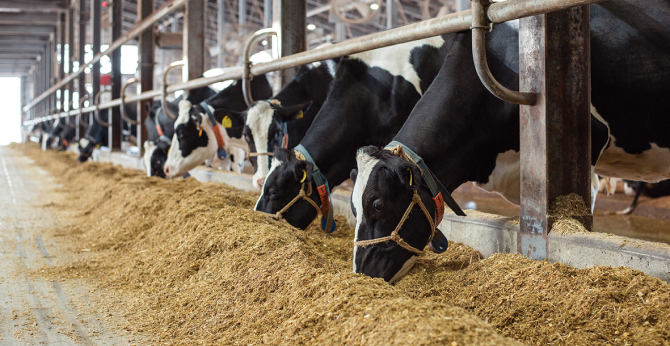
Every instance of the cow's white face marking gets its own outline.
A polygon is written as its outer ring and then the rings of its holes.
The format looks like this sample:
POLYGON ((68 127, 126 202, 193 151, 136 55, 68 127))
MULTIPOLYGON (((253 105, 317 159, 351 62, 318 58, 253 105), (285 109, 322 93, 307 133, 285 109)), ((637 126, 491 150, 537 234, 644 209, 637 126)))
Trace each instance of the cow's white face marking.
POLYGON ((435 36, 426 39, 400 44, 351 55, 350 57, 356 58, 362 61, 372 67, 379 67, 386 70, 393 75, 402 77, 414 85, 419 95, 422 95, 420 84, 421 81, 416 71, 410 62, 410 55, 412 48, 428 45, 438 48, 445 44, 441 36, 435 36), (391 60, 389 57, 393 57, 391 60))
POLYGON ((519 164, 520 157, 519 153, 513 150, 509 150, 498 154, 495 167, 488 179, 487 184, 474 183, 474 185, 486 191, 498 193, 511 203, 518 205, 520 204, 520 168, 519 164))
MULTIPOLYGON (((353 206, 355 210, 356 220, 355 235, 354 242, 358 241, 359 230, 363 220, 363 204, 362 202, 363 194, 367 185, 370 175, 374 167, 379 161, 379 159, 374 158, 365 153, 358 151, 356 160, 357 160, 358 173, 356 177, 356 181, 353 188, 352 197, 353 206)), ((356 273, 356 255, 358 247, 354 245, 353 258, 353 272, 356 273)))
POLYGON ((90 144, 90 141, 86 138, 81 138, 79 142, 81 148, 85 148, 86 147, 90 144))
MULTIPOLYGON (((269 171, 268 176, 272 174, 276 168, 280 166, 283 162, 275 158, 273 158, 271 164, 271 166, 269 171)), ((254 207, 254 211, 258 211, 258 204, 263 197, 265 189, 265 184, 267 184, 268 179, 266 179, 261 189, 261 194, 254 207)))
MULTIPOLYGON (((251 131, 256 149, 257 153, 267 153, 269 132, 270 125, 272 124, 274 111, 269 102, 265 101, 259 101, 247 111, 247 115, 246 124, 251 131)), ((269 173, 268 163, 269 157, 266 155, 261 155, 256 157, 257 161, 257 169, 253 176, 252 183, 255 188, 261 188, 258 185, 258 180, 266 177, 269 173)))
POLYGON ((403 265, 399 271, 389 280, 389 284, 393 284, 394 283, 401 278, 405 276, 414 265, 416 261, 419 258, 416 256, 411 256, 403 265))
POLYGON ((145 152, 143 157, 143 161, 147 174, 148 178, 152 176, 151 157, 156 148, 156 145, 151 141, 145 141, 144 144, 144 148, 145 152))
MULTIPOLYGON (((217 151, 217 145, 212 126, 207 116, 202 116, 201 122, 203 131, 207 134, 208 141, 206 147, 199 147, 193 150, 187 157, 183 157, 179 146, 179 142, 175 132, 168 155, 165 167, 169 167, 170 175, 166 173, 166 177, 170 178, 183 175, 200 164, 211 158, 217 151)), ((179 102, 179 115, 174 125, 176 129, 178 125, 187 123, 190 117, 189 112, 191 107, 191 103, 185 99, 179 102)), ((225 142, 228 138, 225 129, 221 128, 223 137, 225 142)))

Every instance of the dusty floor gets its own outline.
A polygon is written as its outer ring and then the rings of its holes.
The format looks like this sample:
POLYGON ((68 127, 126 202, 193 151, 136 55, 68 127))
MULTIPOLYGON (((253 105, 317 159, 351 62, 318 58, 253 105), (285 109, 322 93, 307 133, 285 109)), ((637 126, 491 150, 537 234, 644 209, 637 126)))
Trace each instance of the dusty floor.
POLYGON ((44 231, 60 227, 62 214, 54 210, 51 201, 58 193, 59 186, 49 174, 34 165, 31 160, 15 151, 0 145, 0 345, 111 345, 144 344, 138 336, 123 329, 129 323, 121 317, 114 317, 117 312, 90 300, 93 289, 91 285, 77 277, 45 278, 31 274, 53 267, 61 263, 67 263, 87 255, 85 251, 78 255, 67 251, 62 251, 56 238, 44 235, 44 231))
MULTIPOLYGON (((26 186, 34 186, 33 199, 39 198, 39 203, 26 203, 21 209, 12 209, 12 196, 3 202, 2 235, 31 230, 34 241, 9 247, 9 252, 32 246, 38 260, 41 253, 35 230, 39 232, 53 266, 43 257, 41 265, 12 267, 9 274, 36 282, 58 283, 67 294, 71 320, 54 313, 46 313, 55 326, 73 326, 61 331, 88 335, 90 342, 73 336, 60 342, 66 344, 118 344, 191 345, 195 344, 348 345, 520 345, 670 345, 670 285, 626 267, 577 269, 564 265, 530 260, 516 255, 498 254, 482 261, 476 251, 461 244, 453 243, 443 255, 430 254, 420 260, 407 276, 394 286, 351 272, 351 243, 354 232, 342 222, 334 234, 326 235, 315 226, 301 231, 250 210, 258 196, 223 185, 184 179, 169 181, 100 163, 75 164, 71 153, 40 152, 37 148, 15 146, 1 154, 25 165, 9 176, 12 182, 21 179, 26 186), (15 153, 22 151, 37 161, 32 165, 15 153), (24 229, 14 226, 15 221, 26 219, 24 229), (37 165, 51 173, 42 175, 37 165)), ((57 343, 51 339, 25 339, 31 331, 25 328, 11 335, 25 344, 57 343)), ((1 312, 2 329, 14 326, 5 316, 14 317, 1 312)), ((48 297, 49 291, 37 291, 40 297, 48 297)), ((20 321, 28 326, 33 320, 26 318, 20 321)), ((29 314, 33 309, 27 307, 21 314, 29 314)))

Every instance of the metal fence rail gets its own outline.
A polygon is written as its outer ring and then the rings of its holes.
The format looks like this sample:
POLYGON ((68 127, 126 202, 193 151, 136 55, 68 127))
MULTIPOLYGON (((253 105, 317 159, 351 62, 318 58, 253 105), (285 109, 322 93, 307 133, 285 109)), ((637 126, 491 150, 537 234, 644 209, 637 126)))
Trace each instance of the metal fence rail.
MULTIPOLYGON (((440 17, 341 42, 328 46, 287 56, 270 62, 253 65, 250 70, 252 75, 259 75, 269 72, 281 70, 306 64, 380 48, 439 35, 467 30, 472 26, 472 10, 467 10, 440 17)), ((487 9, 486 16, 494 25, 508 21, 574 7, 592 4, 604 0, 508 0, 508 1, 492 3, 487 9)), ((49 89, 22 109, 27 112, 41 101, 83 72, 84 68, 91 65, 121 46, 125 42, 148 28, 160 18, 188 2, 188 0, 173 0, 157 10, 148 18, 126 34, 111 44, 109 49, 95 56, 91 62, 49 89)), ((189 90, 232 79, 242 79, 244 70, 242 66, 228 69, 218 76, 198 78, 179 84, 166 87, 167 92, 189 90)), ((90 106, 81 110, 75 109, 25 121, 23 126, 28 126, 62 117, 74 116, 82 112, 92 112, 96 110, 121 106, 121 98, 96 105, 90 106)), ((143 91, 142 94, 125 96, 125 103, 156 98, 161 96, 162 90, 143 91)))

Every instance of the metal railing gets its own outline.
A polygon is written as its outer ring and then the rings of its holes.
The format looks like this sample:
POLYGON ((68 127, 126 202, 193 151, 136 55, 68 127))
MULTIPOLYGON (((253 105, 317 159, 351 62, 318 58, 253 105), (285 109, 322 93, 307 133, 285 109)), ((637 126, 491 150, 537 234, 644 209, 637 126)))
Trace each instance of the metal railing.
MULTIPOLYGON (((280 58, 270 62, 256 64, 250 67, 251 75, 261 75, 268 72, 277 71, 302 65, 385 47, 431 37, 471 29, 473 21, 472 10, 467 10, 376 33, 280 58)), ((604 0, 508 0, 508 1, 492 3, 486 10, 485 15, 489 23, 498 24, 521 18, 599 2, 604 0)), ((205 87, 211 84, 232 79, 242 79, 244 75, 244 66, 232 68, 217 76, 194 79, 186 82, 165 87, 165 93, 205 87)), ((170 7, 157 10, 148 18, 111 45, 109 49, 96 56, 98 60, 102 56, 110 53, 124 42, 147 28, 155 21, 158 13, 166 14, 189 0, 174 0, 167 3, 170 7)), ((162 97, 163 90, 156 89, 125 97, 125 103, 162 97)), ((83 68, 45 92, 24 108, 26 112, 78 74, 83 68)), ((24 122, 25 126, 62 117, 77 115, 78 109, 29 120, 24 122)), ((91 112, 96 110, 121 106, 121 98, 86 108, 81 112, 91 112)))

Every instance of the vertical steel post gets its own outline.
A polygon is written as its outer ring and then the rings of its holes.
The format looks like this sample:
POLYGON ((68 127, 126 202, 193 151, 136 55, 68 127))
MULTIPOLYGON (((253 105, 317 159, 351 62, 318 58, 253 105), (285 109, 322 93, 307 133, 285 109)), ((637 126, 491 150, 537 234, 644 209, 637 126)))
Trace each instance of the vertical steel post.
POLYGON ((390 29, 395 27, 397 25, 398 21, 398 6, 395 0, 386 0, 386 29, 390 29))
MULTIPOLYGON (((72 8, 68 8, 66 13, 67 33, 67 46, 68 50, 67 61, 67 66, 68 74, 73 73, 73 64, 74 36, 74 12, 72 8)), ((67 84, 68 102, 67 109, 72 111, 74 102, 73 104, 74 81, 72 80, 67 84)), ((75 137, 78 141, 80 133, 78 126, 75 126, 75 137)))
MULTIPOLYGON (((557 197, 573 193, 582 197, 586 206, 590 207, 591 196, 590 135, 590 92, 589 7, 584 6, 533 17, 521 19, 519 32, 520 48, 520 91, 539 93, 537 103, 533 106, 520 106, 521 186, 521 209, 520 232, 518 239, 518 252, 530 258, 541 260, 547 257, 547 237, 555 219, 549 212, 550 207, 557 197)), ((578 217, 587 229, 592 229, 592 215, 578 217)))
POLYGON ((456 0, 455 11, 458 12, 467 10, 470 6, 470 0, 456 0))
POLYGON ((219 50, 217 57, 217 67, 222 68, 224 64, 223 47, 223 42, 225 19, 224 15, 225 13, 225 0, 217 0, 217 45, 219 50))
POLYGON ((245 28, 247 21, 246 19, 247 15, 246 4, 246 0, 238 0, 238 31, 239 37, 244 37, 245 33, 245 28))
MULTIPOLYGON (((154 48, 155 26, 151 26, 151 28, 144 31, 139 37, 139 77, 140 85, 137 91, 138 94, 143 91, 152 90, 154 85, 153 81, 154 69, 154 48)), ((142 141, 148 138, 147 130, 143 125, 148 114, 146 110, 147 106, 151 107, 153 100, 145 100, 137 102, 137 121, 140 123, 137 125, 137 143, 140 150, 140 158, 144 153, 144 147, 142 141)), ((138 0, 138 19, 142 20, 150 15, 154 9, 154 0, 138 0)), ((200 24, 204 29, 204 20, 200 24)), ((203 51, 204 49, 204 40, 203 42, 203 51)))
POLYGON ((268 28, 272 26, 272 22, 273 14, 272 10, 273 8, 272 0, 264 0, 264 27, 268 28))
MULTIPOLYGON (((58 83, 64 78, 65 70, 65 38, 66 22, 65 13, 63 12, 58 15, 58 44, 59 46, 58 51, 60 62, 58 68, 58 83)), ((65 86, 60 88, 60 104, 59 111, 63 111, 66 109, 65 104, 65 86)))
MULTIPOLYGON (((306 50, 306 0, 281 0, 279 15, 281 22, 280 27, 281 55, 282 57, 298 53, 306 50)), ((297 68, 291 68, 281 71, 282 86, 291 80, 297 71, 297 68)))
MULTIPOLYGON (((108 110, 108 116, 111 116, 111 125, 108 129, 108 133, 111 139, 111 150, 121 150, 122 133, 123 125, 121 121, 121 115, 119 107, 114 107, 108 110), (111 135, 116 133, 116 137, 111 135)), ((118 99, 120 95, 122 83, 121 62, 121 49, 116 49, 111 55, 112 78, 111 83, 111 99, 118 99)), ((110 23, 112 27, 112 42, 119 38, 122 34, 123 16, 122 18, 123 5, 123 1, 116 0, 112 2, 112 19, 110 23)), ((95 97, 94 93, 91 97, 95 97)))
MULTIPOLYGON (((54 83, 55 72, 54 63, 54 58, 56 54, 55 33, 52 33, 49 40, 47 54, 46 53, 48 66, 47 67, 47 75, 48 77, 46 87, 45 89, 48 90, 54 83)), ((47 111, 49 114, 51 110, 55 108, 56 104, 56 94, 52 93, 49 97, 49 102, 47 106, 47 111)))
MULTIPOLYGON (((78 23, 78 52, 79 68, 83 68, 85 61, 85 54, 86 32, 86 12, 85 10, 86 0, 79 0, 78 7, 79 12, 77 17, 78 23)), ((81 98, 87 93, 85 86, 86 78, 86 73, 81 73, 78 77, 77 81, 78 97, 81 98)), ((80 131, 80 135, 84 136, 83 135, 81 126, 78 126, 78 131, 80 131)), ((89 118, 89 124, 92 124, 90 117, 89 118)))
POLYGON ((191 0, 186 4, 183 22, 184 22, 183 35, 183 59, 185 63, 182 73, 183 79, 185 81, 198 78, 204 73, 204 28, 205 24, 204 15, 205 4, 204 0, 191 0))
MULTIPOLYGON (((90 19, 92 42, 92 48, 93 56, 97 55, 100 51, 101 39, 101 4, 100 0, 91 0, 91 15, 90 19)), ((97 62, 92 65, 91 73, 92 77, 92 95, 95 96, 100 89, 100 62, 97 62)), ((109 140, 111 144, 113 136, 109 136, 109 140)), ((121 132, 116 135, 120 136, 121 132)))

